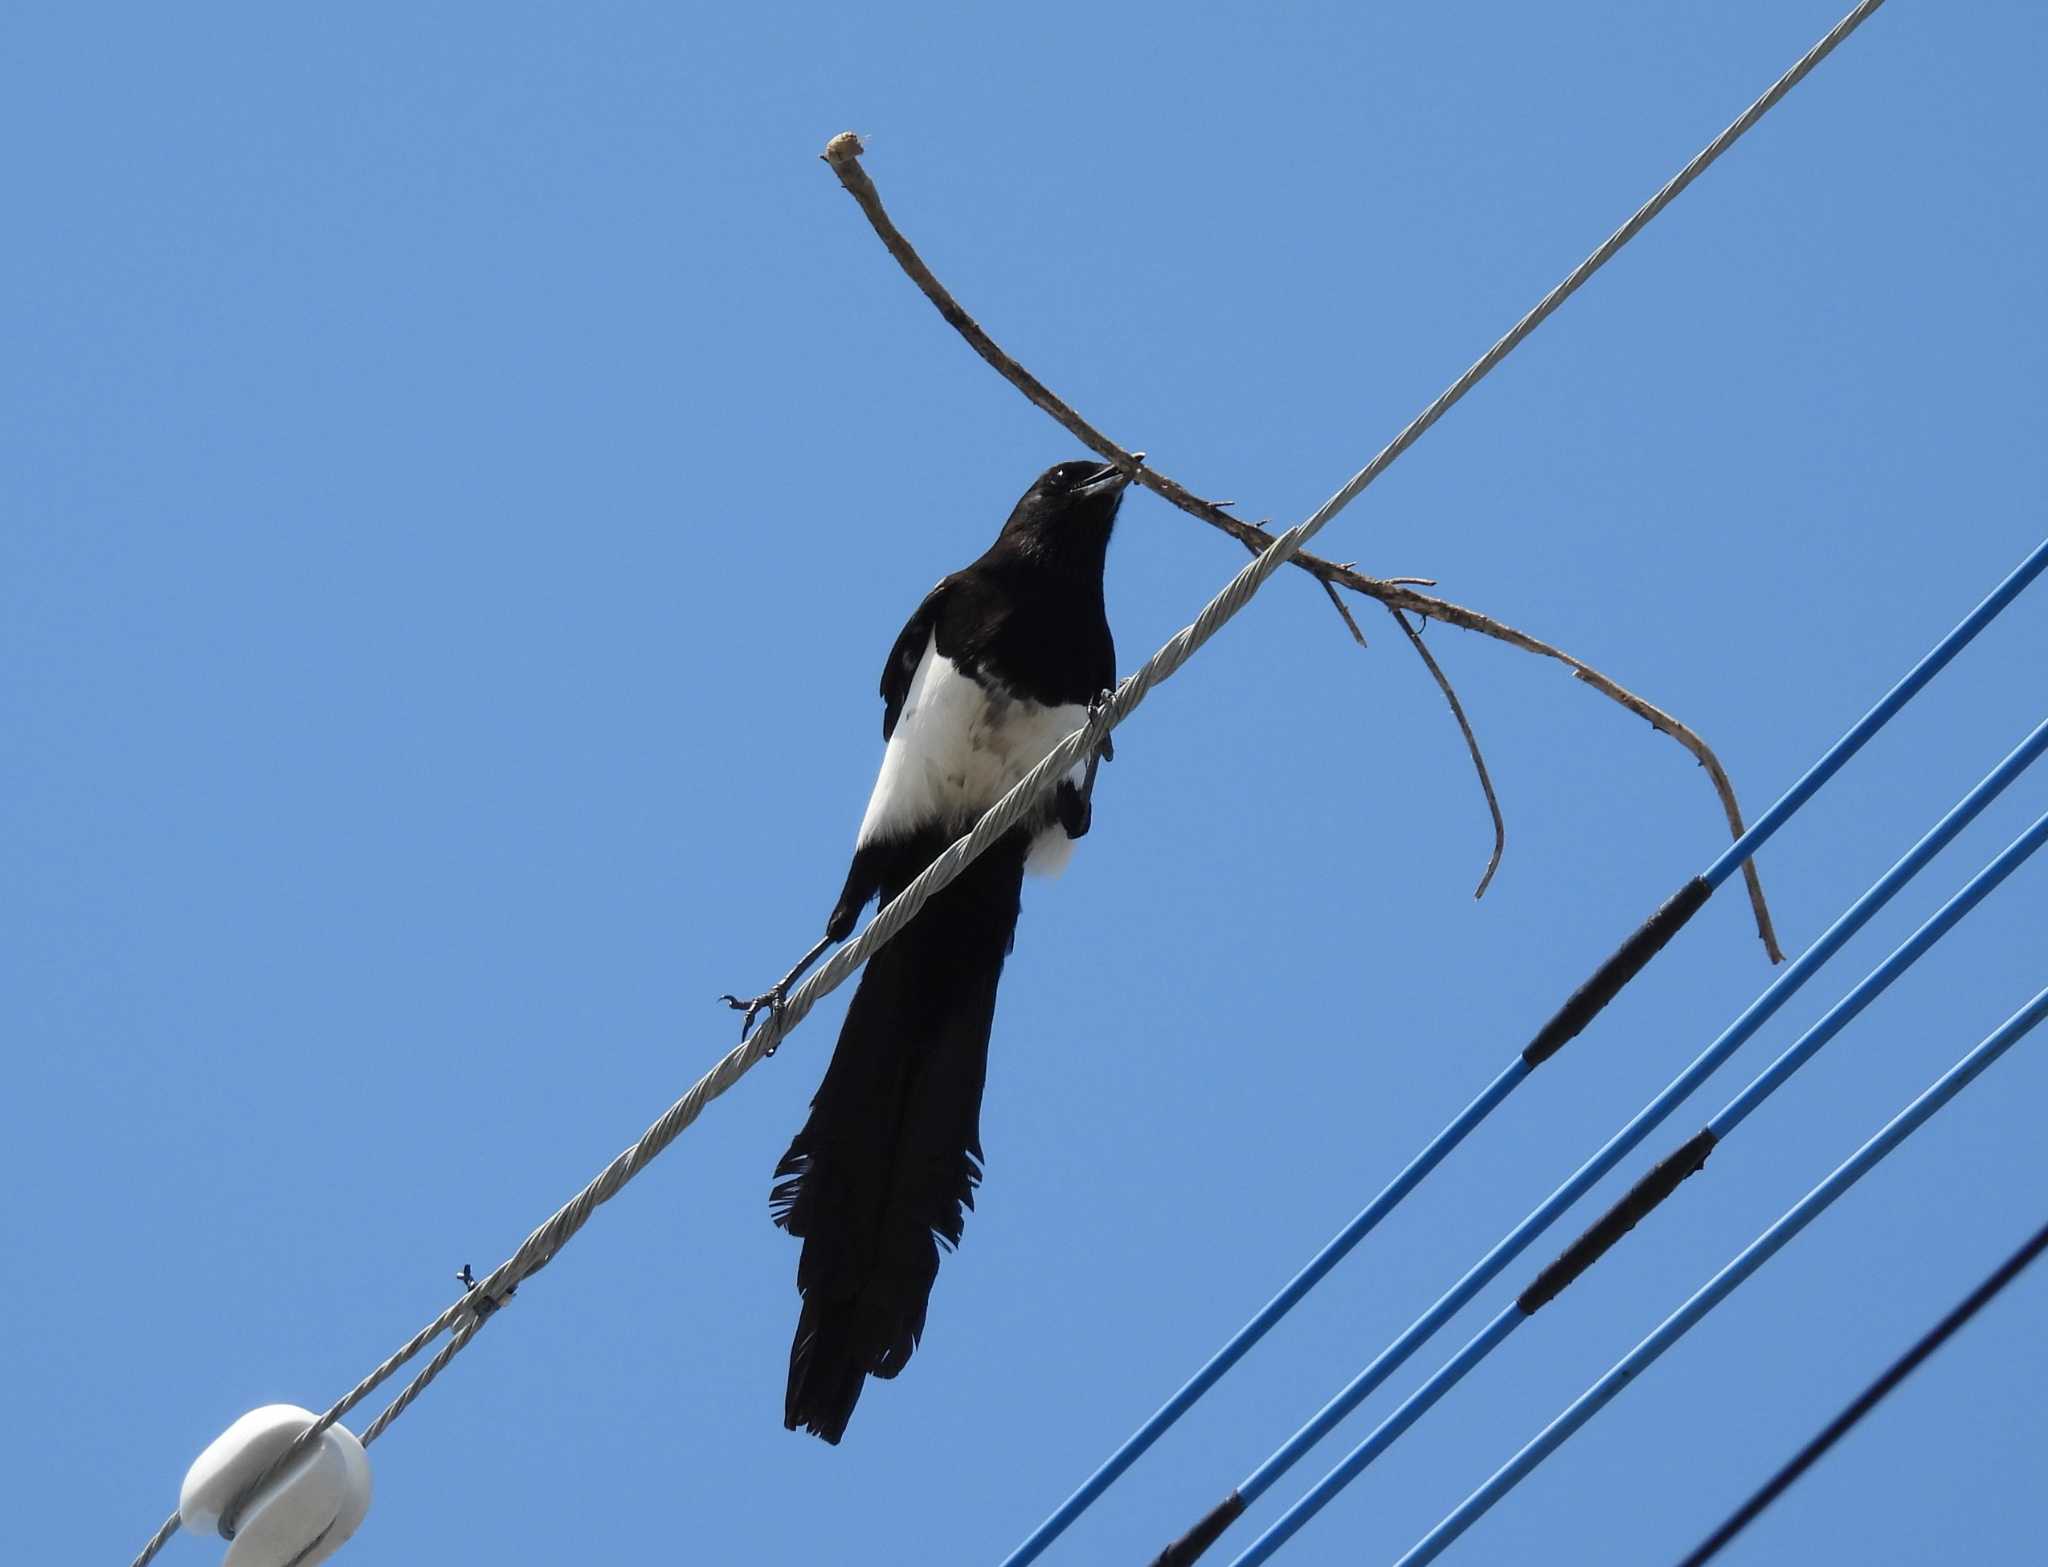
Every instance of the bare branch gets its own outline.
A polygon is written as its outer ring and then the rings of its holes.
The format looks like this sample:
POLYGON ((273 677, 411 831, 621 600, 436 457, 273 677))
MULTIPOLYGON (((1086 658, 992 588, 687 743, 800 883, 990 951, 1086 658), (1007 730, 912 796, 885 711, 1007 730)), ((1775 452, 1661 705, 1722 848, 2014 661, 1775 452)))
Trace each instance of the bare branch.
POLYGON ((1505 843, 1504 819, 1482 753, 1455 689, 1427 647, 1422 637, 1400 610, 1389 606, 1389 613, 1400 627, 1440 688, 1464 737, 1491 815, 1494 832, 1494 844, 1490 859, 1473 895, 1476 900, 1483 897, 1501 861, 1505 843))
MULTIPOLYGON (((1092 450, 1133 473, 1134 481, 1256 552, 1271 546, 1274 537, 1263 529, 1234 517, 1153 468, 1140 466, 1133 454, 1096 429, 996 344, 935 277, 886 212, 875 187, 859 161, 864 149, 857 136, 849 131, 833 138, 822 156, 903 270, 976 352, 1033 403, 1092 450)), ((1715 753, 1691 729, 1575 657, 1488 616, 1412 590, 1407 580, 1376 579, 1303 550, 1289 562, 1315 576, 1342 610, 1334 589, 1341 587, 1376 600, 1393 610, 1408 610, 1566 664, 1581 681, 1641 717, 1689 751, 1708 773, 1732 833, 1739 838, 1745 826, 1733 788, 1715 753)), ((1759 933, 1772 963, 1783 959, 1754 862, 1744 862, 1744 875, 1759 933)), ((1355 621, 1345 612, 1348 629, 1363 643, 1355 621)))

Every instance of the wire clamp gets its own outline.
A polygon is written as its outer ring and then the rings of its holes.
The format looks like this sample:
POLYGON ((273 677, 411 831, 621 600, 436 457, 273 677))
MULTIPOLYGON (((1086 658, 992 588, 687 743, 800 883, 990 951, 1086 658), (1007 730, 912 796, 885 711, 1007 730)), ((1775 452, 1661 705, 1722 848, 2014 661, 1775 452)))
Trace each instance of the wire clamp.
MULTIPOLYGON (((501 1297, 482 1296, 469 1303, 469 1308, 480 1322, 488 1318, 509 1301, 516 1293, 518 1285, 509 1287, 501 1297)), ((467 1293, 474 1293, 479 1282, 474 1276, 470 1265, 466 1262, 454 1276, 467 1293)))

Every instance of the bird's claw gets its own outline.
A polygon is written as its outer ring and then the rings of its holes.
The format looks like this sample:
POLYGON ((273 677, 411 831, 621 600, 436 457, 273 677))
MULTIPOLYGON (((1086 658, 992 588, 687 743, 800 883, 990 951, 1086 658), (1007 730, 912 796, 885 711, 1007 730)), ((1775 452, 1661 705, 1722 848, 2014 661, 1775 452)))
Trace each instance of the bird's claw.
MULTIPOLYGON (((775 1020, 781 1020, 790 992, 832 944, 845 938, 858 912, 858 906, 850 910, 835 909, 826 936, 809 950, 800 961, 764 993, 747 999, 726 993, 721 999, 730 1007, 743 1013, 741 1039, 743 1043, 749 1038, 757 1018, 764 1010, 775 1020)), ((764 1050, 764 1055, 772 1057, 779 1043, 779 1037, 764 1050)))
MULTIPOLYGON (((786 985, 779 983, 762 994, 749 998, 742 998, 729 993, 719 998, 731 1008, 743 1014, 741 1038, 743 1044, 751 1034, 757 1017, 764 1011, 779 1017, 786 1003, 786 985)), ((767 1054, 773 1055, 772 1046, 767 1054)))
MULTIPOLYGON (((1055 814, 1069 839, 1078 839, 1088 832, 1092 824, 1092 796, 1099 763, 1114 757, 1113 747, 1108 732, 1104 731, 1092 752, 1088 756, 1079 785, 1062 778, 1055 792, 1055 814)), ((1094 725, 1114 700, 1114 692, 1104 688, 1091 699, 1088 709, 1088 723, 1094 725)))
MULTIPOLYGON (((1113 702, 1116 693, 1111 689, 1102 689, 1091 699, 1088 709, 1088 721, 1092 724, 1113 702)), ((1113 760, 1114 754, 1111 737, 1106 731, 1102 737, 1096 753, 1102 760, 1113 760)))

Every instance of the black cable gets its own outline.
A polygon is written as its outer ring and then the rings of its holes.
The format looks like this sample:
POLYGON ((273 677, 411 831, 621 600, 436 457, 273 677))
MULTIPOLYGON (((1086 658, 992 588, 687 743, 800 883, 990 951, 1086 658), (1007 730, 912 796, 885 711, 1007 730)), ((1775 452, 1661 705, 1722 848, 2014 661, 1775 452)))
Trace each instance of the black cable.
POLYGON ((1887 1369, 1846 1408, 1722 1524, 1702 1545, 1684 1559, 1678 1567, 1701 1567, 1795 1481, 1896 1386, 2006 1286, 2048 1246, 2048 1225, 2043 1226, 1990 1276, 1887 1369))

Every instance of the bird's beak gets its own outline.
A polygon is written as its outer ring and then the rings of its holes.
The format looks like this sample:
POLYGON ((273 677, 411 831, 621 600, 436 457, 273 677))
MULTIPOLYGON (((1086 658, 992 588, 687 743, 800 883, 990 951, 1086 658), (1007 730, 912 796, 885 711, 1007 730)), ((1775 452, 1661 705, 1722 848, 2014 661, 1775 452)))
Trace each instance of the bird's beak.
MULTIPOLYGON (((1121 491, 1132 481, 1133 475, 1111 462, 1083 483, 1074 493, 1085 496, 1121 491)), ((1133 452, 1132 457, 1137 464, 1142 464, 1145 454, 1141 452, 1133 452)))

